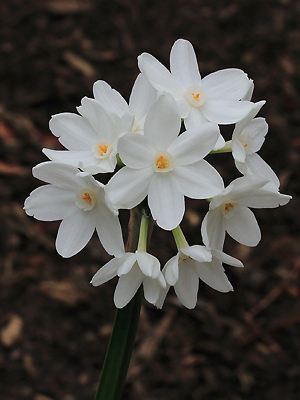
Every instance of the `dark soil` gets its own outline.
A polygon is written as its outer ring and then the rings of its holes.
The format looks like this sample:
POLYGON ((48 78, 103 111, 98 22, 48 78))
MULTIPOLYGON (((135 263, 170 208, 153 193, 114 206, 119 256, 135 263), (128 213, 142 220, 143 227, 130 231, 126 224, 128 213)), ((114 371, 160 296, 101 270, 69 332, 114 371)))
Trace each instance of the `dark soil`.
MULTIPOLYGON (((285 208, 256 211, 264 237, 257 248, 247 248, 230 241, 226 244, 229 253, 243 260, 246 266, 244 270, 226 269, 236 291, 226 295, 217 293, 201 284, 198 307, 192 311, 181 308, 172 294, 161 312, 144 304, 135 352, 130 368, 124 399, 212 400, 295 400, 300 398, 300 317, 299 184, 300 55, 299 2, 291 0, 250 0, 228 1, 207 0, 121 1, 55 0, 33 1, 12 0, 0 2, 0 188, 1 192, 0 343, 0 398, 11 400, 92 400, 110 332, 114 311, 112 298, 115 281, 100 288, 92 288, 89 282, 93 274, 108 258, 95 238, 77 257, 65 260, 56 255, 54 244, 58 224, 38 222, 26 216, 22 209, 24 198, 39 184, 31 176, 31 167, 45 159, 41 152, 42 147, 58 147, 56 139, 49 132, 48 121, 52 113, 74 111, 83 96, 91 94, 92 82, 103 78, 127 97, 138 71, 135 58, 143 51, 149 51, 167 64, 170 46, 179 36, 191 40, 195 46, 203 75, 221 68, 240 67, 255 80, 255 100, 267 99, 263 112, 271 127, 261 154, 279 174, 282 185, 281 190, 295 197, 285 208)), ((199 226, 205 210, 204 201, 190 201, 184 227, 192 244, 200 242, 199 226)), ((170 235, 155 228, 152 249, 164 262, 176 251, 170 235)), ((233 175, 233 164, 229 155, 214 156, 215 163, 228 180, 233 175)))

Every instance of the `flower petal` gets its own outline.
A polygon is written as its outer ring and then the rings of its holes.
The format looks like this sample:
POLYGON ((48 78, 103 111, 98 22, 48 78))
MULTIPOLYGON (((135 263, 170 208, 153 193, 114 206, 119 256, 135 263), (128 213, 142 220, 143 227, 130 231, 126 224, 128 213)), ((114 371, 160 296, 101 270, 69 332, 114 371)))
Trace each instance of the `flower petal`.
POLYGON ((261 238, 261 233, 256 219, 253 213, 249 208, 240 206, 236 206, 233 213, 232 217, 224 220, 226 230, 231 237, 238 242, 245 245, 250 246, 256 246, 259 242, 261 238))
POLYGON ((189 309, 195 308, 197 301, 197 297, 199 285, 199 280, 196 272, 193 266, 186 262, 185 262, 183 266, 179 265, 179 278, 177 282, 174 287, 176 295, 182 304, 189 309))
POLYGON ((164 267, 163 271, 165 278, 166 282, 171 286, 174 286, 178 279, 179 275, 179 266, 178 268, 179 252, 177 255, 168 260, 164 267))
POLYGON ((233 139, 232 142, 232 154, 235 160, 241 163, 244 163, 246 159, 246 152, 244 147, 242 143, 237 139, 233 139))
POLYGON ((58 253, 63 257, 70 257, 76 254, 85 247, 91 238, 95 229, 95 224, 93 219, 89 213, 78 209, 78 212, 67 217, 63 219, 59 227, 57 236, 56 241, 56 248, 58 253))
POLYGON ((126 306, 135 295, 142 282, 142 274, 138 267, 136 267, 131 269, 129 273, 120 277, 114 293, 114 302, 117 308, 122 308, 126 306))
POLYGON ((214 147, 217 141, 220 132, 217 124, 213 123, 204 123, 196 129, 193 129, 193 131, 188 131, 184 132, 174 140, 168 149, 168 151, 173 157, 175 159, 176 165, 185 165, 194 163, 200 160, 206 156, 214 147))
POLYGON ((201 232, 203 243, 207 246, 212 249, 217 249, 222 250, 223 248, 225 237, 225 232, 224 219, 221 210, 218 208, 213 210, 208 211, 203 220, 201 228, 201 232))
POLYGON ((180 249, 181 253, 182 253, 188 256, 194 260, 200 262, 210 262, 212 259, 212 255, 210 251, 204 246, 198 245, 194 245, 184 248, 180 249))
POLYGON ((72 150, 68 151, 62 150, 63 151, 44 148, 42 150, 45 155, 52 161, 61 163, 72 166, 77 168, 81 168, 85 164, 90 165, 96 163, 95 159, 90 150, 76 150, 78 151, 72 150))
POLYGON ((134 253, 127 253, 123 256, 122 257, 122 263, 121 263, 117 272, 118 276, 120 277, 120 276, 128 274, 136 262, 136 257, 134 253))
POLYGON ((117 276, 117 272, 123 262, 123 257, 119 257, 121 258, 114 258, 107 263, 99 269, 93 277, 90 283, 94 286, 100 286, 100 285, 105 283, 117 276))
POLYGON ((95 140, 96 134, 90 125, 83 117, 73 113, 62 113, 54 115, 51 119, 49 123, 49 127, 52 133, 57 137, 62 145, 69 150, 83 150, 88 149, 94 144, 95 140))
POLYGON ((218 194, 223 190, 224 186, 222 178, 219 174, 206 160, 201 160, 193 164, 185 166, 176 167, 173 174, 176 180, 178 187, 182 194, 188 197, 196 199, 206 199, 214 196, 218 194))
POLYGON ((151 180, 148 191, 148 204, 154 219, 160 227, 166 230, 171 230, 180 224, 184 214, 185 209, 184 198, 183 194, 181 194, 175 181, 170 173, 158 173, 154 174, 151 180))
POLYGON ((228 265, 240 268, 242 268, 244 267, 243 263, 239 260, 221 251, 217 250, 213 250, 212 253, 213 253, 213 257, 228 265))
POLYGON ((118 145, 118 149, 120 157, 124 164, 133 169, 138 169, 152 166, 155 155, 155 152, 148 138, 143 135, 131 134, 127 134, 120 138, 118 145))
POLYGON ((152 105, 148 114, 145 120, 144 129, 144 134, 151 142, 153 147, 155 147, 158 151, 162 151, 166 150, 173 141, 178 135, 180 130, 181 124, 181 119, 179 115, 177 106, 174 100, 168 95, 163 95, 152 105))
POLYGON ((265 137, 268 131, 268 124, 267 124, 265 119, 263 118, 255 118, 247 124, 244 130, 243 134, 245 133, 247 140, 248 146, 247 150, 248 154, 254 153, 260 150, 261 147, 265 140, 265 137))
POLYGON ((75 197, 73 193, 56 187, 52 185, 44 185, 39 187, 30 193, 30 196, 25 199, 24 208, 28 216, 32 216, 38 220, 45 221, 50 221, 61 220, 71 214, 77 211, 77 208, 75 204, 75 197))
POLYGON ((120 116, 128 112, 128 105, 126 101, 119 92, 114 89, 106 82, 102 80, 99 80, 94 83, 93 88, 93 93, 95 98, 103 108, 107 110, 120 116))
POLYGON ((146 300, 150 303, 154 305, 158 299, 160 295, 161 289, 162 289, 157 279, 155 279, 147 277, 143 281, 144 296, 146 300))
POLYGON ((162 92, 166 92, 174 95, 175 96, 180 96, 182 89, 180 85, 176 80, 176 79, 164 65, 159 62, 156 58, 151 55, 147 53, 142 53, 138 58, 138 66, 140 70, 155 89, 162 92))
POLYGON ((207 97, 217 99, 239 100, 243 98, 247 93, 251 85, 251 82, 247 76, 242 70, 233 68, 228 68, 217 71, 206 76, 202 81, 204 91, 207 97))
POLYGON ((139 267, 145 276, 152 277, 150 278, 156 279, 159 275, 161 271, 160 270, 160 264, 158 259, 149 253, 137 251, 136 254, 137 264, 138 262, 139 267))
POLYGON ((139 74, 133 86, 129 101, 129 108, 131 113, 138 119, 142 119, 148 112, 151 106, 157 98, 157 91, 151 86, 149 82, 143 74, 139 74))
POLYGON ((139 170, 128 168, 130 167, 123 167, 113 176, 105 187, 105 191, 110 202, 117 208, 131 209, 137 205, 146 197, 151 176, 153 172, 152 168, 147 168, 139 170))
POLYGON ((226 293, 233 290, 232 286, 227 277, 222 266, 222 262, 216 259, 209 263, 201 263, 197 264, 197 271, 199 276, 201 280, 214 289, 218 291, 226 293))
POLYGON ((237 122, 244 118, 252 109, 252 103, 246 101, 224 100, 207 99, 207 100, 202 107, 202 111, 207 120, 213 122, 220 124, 232 124, 237 122))
POLYGON ((189 41, 182 39, 178 39, 172 47, 170 55, 170 66, 171 72, 185 87, 193 86, 200 83, 201 77, 199 71, 197 59, 192 45, 189 41))
MULTIPOLYGON (((257 154, 250 154, 252 155, 248 155, 246 159, 246 163, 247 173, 252 175, 254 176, 258 176, 271 182, 278 188, 280 184, 280 182, 277 176, 270 166, 257 154)), ((241 168, 237 168, 243 173, 245 173, 239 169, 241 168)))

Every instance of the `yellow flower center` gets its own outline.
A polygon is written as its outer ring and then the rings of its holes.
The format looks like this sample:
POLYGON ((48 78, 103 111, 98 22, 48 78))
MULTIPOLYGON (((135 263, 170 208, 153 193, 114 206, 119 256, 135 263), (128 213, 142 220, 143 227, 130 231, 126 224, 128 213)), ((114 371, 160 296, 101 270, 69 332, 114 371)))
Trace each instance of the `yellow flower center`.
POLYGON ((199 102, 201 97, 200 92, 192 92, 191 94, 193 98, 196 102, 199 102))
POLYGON ((89 211, 93 209, 96 203, 96 194, 93 189, 88 188, 84 188, 83 190, 78 192, 76 197, 76 201, 75 201, 77 206, 84 211, 89 211))
POLYGON ((100 156, 105 156, 107 154, 108 148, 109 146, 106 144, 97 144, 97 146, 98 152, 100 156))
POLYGON ((227 202, 229 203, 225 203, 223 206, 224 212, 226 214, 230 212, 235 206, 236 205, 232 202, 227 202))
POLYGON ((168 157, 164 154, 159 154, 161 155, 158 155, 155 161, 155 165, 158 170, 165 170, 170 168, 170 161, 168 157))
POLYGON ((83 192, 81 196, 81 199, 85 202, 90 205, 92 205, 92 203, 93 201, 89 192, 83 192))

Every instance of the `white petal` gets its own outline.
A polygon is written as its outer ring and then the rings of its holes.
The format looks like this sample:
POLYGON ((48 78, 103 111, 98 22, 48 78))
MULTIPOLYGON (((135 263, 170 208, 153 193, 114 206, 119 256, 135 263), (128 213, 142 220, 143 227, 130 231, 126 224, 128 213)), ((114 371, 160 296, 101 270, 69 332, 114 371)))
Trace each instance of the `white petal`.
POLYGON ((247 152, 250 154, 259 151, 263 143, 264 143, 265 137, 268 131, 268 124, 267 124, 265 119, 263 118, 255 118, 247 124, 247 125, 244 129, 244 131, 248 140, 247 142, 248 144, 247 152))
POLYGON ((255 117, 266 102, 267 101, 260 101, 255 103, 254 103, 252 108, 250 112, 246 116, 245 118, 236 124, 235 130, 238 130, 236 131, 241 132, 248 123, 255 117))
POLYGON ((202 81, 204 91, 207 97, 218 99, 239 100, 243 98, 249 90, 251 83, 247 76, 243 71, 239 69, 230 68, 217 71, 206 76, 202 81))
POLYGON ((190 111, 184 120, 184 124, 186 128, 186 130, 191 131, 192 131, 199 128, 203 123, 207 123, 208 121, 203 114, 200 109, 193 107, 192 108, 191 106, 190 111))
POLYGON ((147 301, 152 304, 155 304, 158 299, 160 295, 161 289, 162 289, 157 279, 149 278, 150 277, 143 279, 143 282, 144 296, 147 301))
POLYGON ((225 140, 221 134, 220 132, 218 138, 218 139, 213 149, 214 150, 218 150, 224 147, 225 143, 225 140))
POLYGON ((96 229, 99 239, 102 244, 104 248, 110 255, 119 256, 124 253, 124 247, 121 227, 118 216, 113 213, 104 203, 97 205, 93 211, 93 218, 96 229))
POLYGON ((173 141, 178 135, 180 130, 181 124, 181 119, 178 113, 178 109, 176 104, 172 97, 167 95, 163 95, 152 105, 148 114, 145 120, 144 129, 144 134, 158 151, 162 151, 166 150, 173 141))
POLYGON ((160 264, 158 259, 152 255, 145 252, 136 251, 136 256, 137 262, 139 266, 139 267, 144 275, 150 277, 154 279, 158 278, 159 275, 161 271, 160 270, 160 264))
POLYGON ((144 73, 147 79, 155 89, 162 92, 166 92, 172 94, 176 96, 180 96, 182 89, 179 83, 173 75, 169 72, 167 68, 160 63, 156 58, 151 55, 147 53, 142 53, 138 58, 138 65, 141 72, 144 73))
POLYGON ((147 168, 139 170, 133 169, 127 167, 123 167, 112 177, 108 183, 105 188, 109 201, 114 204, 116 208, 120 208, 131 209, 137 205, 146 197, 150 180, 152 173, 152 168, 147 168))
POLYGON ((217 141, 219 134, 219 129, 217 124, 211 123, 205 123, 192 131, 188 131, 184 132, 174 140, 168 149, 168 151, 173 157, 175 159, 176 165, 184 165, 191 164, 200 160, 206 156, 214 147, 217 141))
POLYGON ((53 186, 54 185, 44 185, 31 192, 29 197, 25 200, 24 207, 25 210, 28 215, 42 221, 51 221, 60 220, 77 211, 77 208, 75 204, 75 197, 73 193, 53 186))
POLYGON ((148 138, 143 135, 133 134, 127 134, 120 138, 118 145, 118 149, 120 157, 124 164, 131 168, 138 169, 152 166, 155 155, 155 152, 148 138))
POLYGON ((212 250, 213 256, 215 258, 228 265, 240 268, 244 267, 243 263, 239 260, 221 251, 217 250, 212 250))
POLYGON ((171 287, 167 284, 165 288, 162 288, 161 287, 159 296, 155 304, 155 306, 159 309, 161 309, 163 305, 168 292, 170 288, 171 287))
POLYGON ((54 185, 55 186, 73 191, 75 191, 77 187, 82 185, 82 179, 76 175, 79 172, 77 168, 70 166, 58 163, 50 162, 44 162, 39 164, 32 169, 33 176, 41 180, 54 185))
POLYGON ((207 100, 202 107, 202 111, 207 120, 213 122, 220 124, 232 124, 237 122, 244 118, 252 109, 252 103, 246 101, 224 100, 207 99, 207 100))
POLYGON ((133 86, 129 101, 129 108, 131 112, 137 119, 141 119, 145 117, 149 110, 151 106, 157 98, 157 91, 151 86, 149 82, 143 74, 139 74, 133 86))
POLYGON ((117 272, 118 276, 120 277, 120 276, 128 274, 136 262, 136 255, 133 253, 126 253, 122 258, 122 263, 119 268, 117 272))
POLYGON ((84 151, 78 150, 62 151, 43 148, 42 152, 52 161, 62 163, 68 165, 70 165, 74 167, 79 168, 85 164, 90 165, 96 163, 95 159, 90 150, 82 150, 84 151))
POLYGON ((185 87, 193 86, 200 83, 201 79, 200 75, 196 56, 192 45, 189 41, 182 39, 178 39, 172 47, 170 55, 170 66, 171 72, 185 87))
POLYGON ((221 177, 217 171, 205 160, 202 160, 190 165, 184 166, 176 167, 174 171, 174 176, 177 182, 178 187, 182 194, 188 197, 198 199, 206 199, 214 196, 218 194, 223 190, 224 186, 223 181, 221 177))
POLYGON ((93 88, 93 93, 96 100, 100 103, 103 108, 120 116, 128 112, 128 105, 124 98, 122 97, 120 93, 113 89, 111 87, 108 83, 102 80, 99 80, 94 83, 93 88))
POLYGON ((60 143, 65 147, 70 150, 82 150, 89 149, 91 145, 95 142, 96 133, 95 133, 90 125, 83 117, 73 113, 62 113, 52 116, 49 122, 49 127, 52 133, 58 138, 60 143))
POLYGON ((204 246, 197 245, 193 245, 185 248, 180 249, 181 253, 182 253, 188 256, 194 260, 200 262, 210 262, 212 259, 212 255, 210 251, 204 246))
POLYGON ((62 221, 59 227, 57 236, 56 241, 56 248, 58 253, 63 257, 70 257, 76 254, 85 247, 91 238, 95 229, 95 224, 88 211, 86 212, 78 209, 78 212, 67 217, 62 221))
POLYGON ((170 173, 159 173, 159 172, 152 176, 148 191, 148 203, 152 216, 160 227, 166 230, 171 230, 180 224, 184 214, 185 208, 184 197, 180 192, 175 181, 170 173))
POLYGON ((247 172, 255 176, 258 176, 269 181, 273 182, 276 187, 279 187, 280 183, 278 178, 274 171, 272 169, 258 154, 253 154, 247 156, 246 160, 247 172))
POLYGON ((229 281, 224 271, 221 261, 215 259, 209 263, 201 263, 197 265, 197 269, 200 279, 204 282, 209 286, 218 291, 223 292, 228 292, 233 290, 232 286, 229 281))
POLYGON ((108 113, 96 100, 84 97, 81 102, 83 107, 78 108, 79 112, 86 118, 87 118, 90 123, 97 134, 98 140, 106 140, 110 142, 114 140, 116 135, 114 121, 108 113))
POLYGON ((242 143, 237 139, 233 139, 232 142, 232 154, 235 160, 241 163, 244 163, 246 159, 246 152, 244 147, 242 143))
POLYGON ((253 213, 249 208, 240 206, 236 206, 233 213, 232 217, 224 220, 226 230, 231 237, 238 242, 245 245, 250 246, 256 246, 259 242, 261 238, 261 232, 255 217, 253 213))
POLYGON ((225 238, 225 234, 224 219, 221 211, 218 207, 217 209, 208 211, 203 220, 201 228, 202 239, 204 244, 212 249, 217 249, 222 250, 223 248, 225 238))
POLYGON ((193 309, 196 305, 197 301, 197 297, 199 284, 199 280, 195 270, 188 262, 185 262, 184 265, 179 265, 179 278, 177 282, 174 287, 176 295, 183 305, 189 309, 193 309))
POLYGON ((99 286, 114 278, 117 274, 117 272, 120 266, 123 262, 123 257, 119 257, 121 258, 114 258, 107 263, 96 272, 91 281, 92 286, 99 286))
POLYGON ((142 282, 142 274, 137 267, 132 269, 129 273, 120 277, 114 293, 114 302, 117 308, 122 308, 126 306, 135 295, 142 282))
POLYGON ((179 275, 178 261, 179 259, 179 252, 178 254, 170 259, 165 265, 163 271, 165 278, 166 282, 171 286, 174 286, 178 279, 179 275))
POLYGON ((254 84, 252 79, 250 79, 250 84, 249 88, 247 92, 243 98, 243 100, 246 100, 251 101, 251 99, 253 94, 254 88, 254 84))
POLYGON ((268 190, 268 187, 263 187, 265 188, 255 190, 241 194, 237 198, 239 204, 247 207, 256 208, 274 208, 285 205, 291 200, 291 196, 285 195, 278 192, 277 187, 272 190, 268 190))

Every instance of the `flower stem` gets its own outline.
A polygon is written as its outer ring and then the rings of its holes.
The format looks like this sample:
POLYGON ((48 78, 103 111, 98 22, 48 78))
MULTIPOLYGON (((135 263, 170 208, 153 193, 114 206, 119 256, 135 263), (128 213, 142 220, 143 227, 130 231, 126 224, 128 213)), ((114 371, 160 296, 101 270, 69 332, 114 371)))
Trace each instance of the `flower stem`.
POLYGON ((180 226, 178 225, 174 230, 173 228, 172 233, 178 249, 185 248, 189 246, 187 241, 180 226))
MULTIPOLYGON (((140 287, 134 298, 130 301, 128 305, 121 309, 117 309, 114 322, 113 329, 103 365, 100 381, 96 395, 95 400, 117 400, 121 399, 122 391, 124 386, 133 348, 138 325, 142 299, 142 288, 140 287)), ((126 248, 127 252, 133 252, 137 247, 138 237, 139 239, 139 245, 142 251, 146 251, 147 243, 147 237, 150 218, 143 213, 142 218, 139 210, 136 208, 131 210, 128 228, 128 238, 126 248)))
POLYGON ((225 144, 221 149, 209 151, 211 152, 208 154, 214 154, 225 153, 232 152, 231 141, 232 140, 225 142, 225 144))

